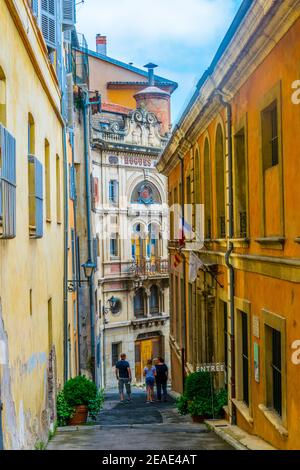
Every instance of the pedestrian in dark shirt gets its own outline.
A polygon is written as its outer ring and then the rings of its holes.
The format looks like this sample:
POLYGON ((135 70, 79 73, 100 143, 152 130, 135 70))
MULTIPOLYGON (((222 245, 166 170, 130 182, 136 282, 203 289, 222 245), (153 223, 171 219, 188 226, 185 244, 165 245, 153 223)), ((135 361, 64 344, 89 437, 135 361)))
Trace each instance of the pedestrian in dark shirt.
POLYGON ((120 401, 124 403, 124 386, 125 386, 128 398, 127 401, 131 402, 131 385, 130 385, 132 377, 131 374, 130 364, 129 363, 126 359, 126 354, 122 353, 120 356, 120 360, 116 363, 116 377, 118 381, 119 392, 120 396, 120 401))
POLYGON ((157 396, 157 400, 161 402, 162 396, 162 391, 163 393, 163 398, 165 403, 167 400, 167 388, 168 372, 168 368, 165 363, 163 358, 162 357, 158 357, 158 361, 155 365, 156 371, 156 378, 157 396))

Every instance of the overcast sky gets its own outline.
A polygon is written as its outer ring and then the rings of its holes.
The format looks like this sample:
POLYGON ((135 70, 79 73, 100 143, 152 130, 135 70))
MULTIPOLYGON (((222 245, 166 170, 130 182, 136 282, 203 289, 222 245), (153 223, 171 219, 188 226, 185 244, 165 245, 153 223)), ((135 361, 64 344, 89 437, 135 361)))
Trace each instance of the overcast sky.
POLYGON ((127 62, 133 62, 134 66, 141 67, 150 61, 160 65, 156 73, 179 83, 179 87, 173 95, 172 107, 173 123, 177 121, 193 91, 196 83, 211 61, 220 43, 232 21, 240 5, 243 0, 85 0, 84 4, 77 6, 77 30, 85 35, 90 49, 95 50, 95 37, 97 33, 108 36, 108 56, 127 62))

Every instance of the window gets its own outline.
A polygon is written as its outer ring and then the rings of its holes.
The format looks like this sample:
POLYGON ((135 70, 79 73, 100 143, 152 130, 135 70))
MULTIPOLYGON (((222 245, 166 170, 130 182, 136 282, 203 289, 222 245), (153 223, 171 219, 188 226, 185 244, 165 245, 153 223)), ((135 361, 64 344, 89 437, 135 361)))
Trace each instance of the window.
POLYGON ((118 202, 118 182, 115 180, 111 180, 109 183, 109 201, 114 204, 117 204, 118 202))
POLYGON ((110 253, 111 257, 117 257, 119 256, 118 243, 118 233, 117 235, 116 233, 111 235, 110 244, 110 253))
POLYGON ((212 234, 211 225, 211 216, 212 218, 211 211, 211 176, 210 155, 209 142, 206 137, 204 147, 204 200, 205 222, 205 239, 211 239, 212 234))
POLYGON ((135 317, 144 317, 145 315, 145 293, 143 288, 139 288, 136 293, 135 297, 134 298, 134 313, 135 317))
POLYGON ((45 142, 45 188, 46 208, 46 220, 49 221, 51 220, 51 189, 50 168, 50 147, 49 143, 46 139, 45 142))
POLYGON ((32 155, 28 155, 28 177, 29 199, 29 233, 31 238, 42 238, 43 234, 43 171, 42 164, 32 155))
POLYGON ((279 143, 278 122, 277 101, 274 101, 272 104, 262 111, 262 141, 263 163, 263 167, 264 171, 271 167, 276 166, 279 162, 279 143))
POLYGON ((225 207, 225 173, 224 150, 224 142, 223 133, 220 123, 217 128, 216 135, 215 153, 216 169, 216 185, 217 207, 217 237, 222 239, 226 237, 226 230, 225 207))
POLYGON ((28 118, 28 154, 31 155, 35 156, 35 122, 33 118, 32 114, 29 113, 28 118))
POLYGON ((61 178, 60 159, 58 155, 56 157, 56 213, 57 223, 61 223, 61 178))
POLYGON ((114 367, 118 361, 121 353, 122 343, 123 342, 120 342, 116 343, 112 343, 112 366, 114 367))
POLYGON ((0 123, 4 126, 6 126, 6 78, 4 73, 1 67, 0 68, 0 123))
POLYGON ((0 124, 0 238, 7 239, 14 238, 16 235, 16 142, 13 136, 0 124))
POLYGON ((75 231, 72 227, 71 232, 71 244, 72 262, 72 279, 75 280, 76 278, 76 242, 75 231))
POLYGON ((76 173, 75 166, 73 165, 69 165, 69 196, 72 201, 75 201, 76 199, 76 173))
POLYGON ((47 45, 51 50, 56 48, 56 7, 55 9, 56 1, 54 0, 42 0, 41 5, 41 27, 44 38, 47 45))
POLYGON ((236 228, 235 232, 236 236, 242 238, 246 238, 248 233, 247 208, 247 180, 246 157, 246 152, 245 129, 243 128, 236 134, 234 139, 235 151, 235 201, 236 215, 235 213, 236 228))
POLYGON ((267 405, 272 408, 282 417, 282 366, 281 347, 282 343, 281 332, 268 326, 266 328, 266 335, 267 343, 271 346, 269 354, 269 359, 267 362, 268 369, 267 373, 267 377, 269 377, 269 382, 266 386, 269 388, 268 401, 267 405))
POLYGON ((242 359, 241 364, 242 362, 243 392, 243 400, 249 407, 249 357, 248 334, 248 321, 247 314, 241 311, 242 338, 242 359))
POLYGON ((159 290, 157 286, 155 285, 151 287, 150 292, 150 312, 153 316, 154 315, 159 313, 159 290))
POLYGON ((32 293, 32 289, 30 289, 29 292, 29 311, 31 317, 33 313, 33 304, 32 293))

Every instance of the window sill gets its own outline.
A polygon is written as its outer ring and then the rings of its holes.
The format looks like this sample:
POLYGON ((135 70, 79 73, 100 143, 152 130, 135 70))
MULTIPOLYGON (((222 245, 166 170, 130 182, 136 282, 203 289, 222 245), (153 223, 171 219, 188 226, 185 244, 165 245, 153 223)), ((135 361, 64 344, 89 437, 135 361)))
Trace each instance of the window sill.
POLYGON ((222 247, 227 247, 227 239, 225 238, 221 238, 219 239, 212 239, 211 242, 215 243, 221 246, 222 247))
POLYGON ((232 244, 233 242, 234 247, 239 248, 248 248, 250 243, 250 239, 246 237, 247 238, 234 238, 229 240, 232 244))
POLYGON ((259 403, 258 407, 260 411, 264 414, 265 418, 269 421, 279 434, 280 434, 281 438, 285 439, 288 438, 289 434, 287 429, 283 426, 282 421, 282 420, 277 413, 273 410, 268 408, 264 405, 259 403))
POLYGON ((234 404, 238 411, 251 427, 252 425, 253 427, 254 421, 250 414, 250 410, 248 406, 242 401, 236 399, 232 399, 233 404, 234 404))
POLYGON ((259 238, 255 239, 256 242, 262 245, 263 245, 264 248, 271 249, 283 250, 285 241, 285 238, 283 237, 262 237, 264 238, 259 238))
POLYGON ((52 222, 51 218, 46 218, 46 223, 50 224, 52 222))

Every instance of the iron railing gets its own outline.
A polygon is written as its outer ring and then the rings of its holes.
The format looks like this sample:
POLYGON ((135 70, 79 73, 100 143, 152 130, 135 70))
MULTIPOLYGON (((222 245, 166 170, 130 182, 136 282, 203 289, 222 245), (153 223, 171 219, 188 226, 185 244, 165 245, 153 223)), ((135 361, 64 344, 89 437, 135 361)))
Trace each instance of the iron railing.
POLYGON ((137 277, 146 277, 155 276, 161 274, 169 274, 169 260, 163 260, 160 258, 149 259, 140 258, 133 261, 131 268, 131 272, 137 277))

